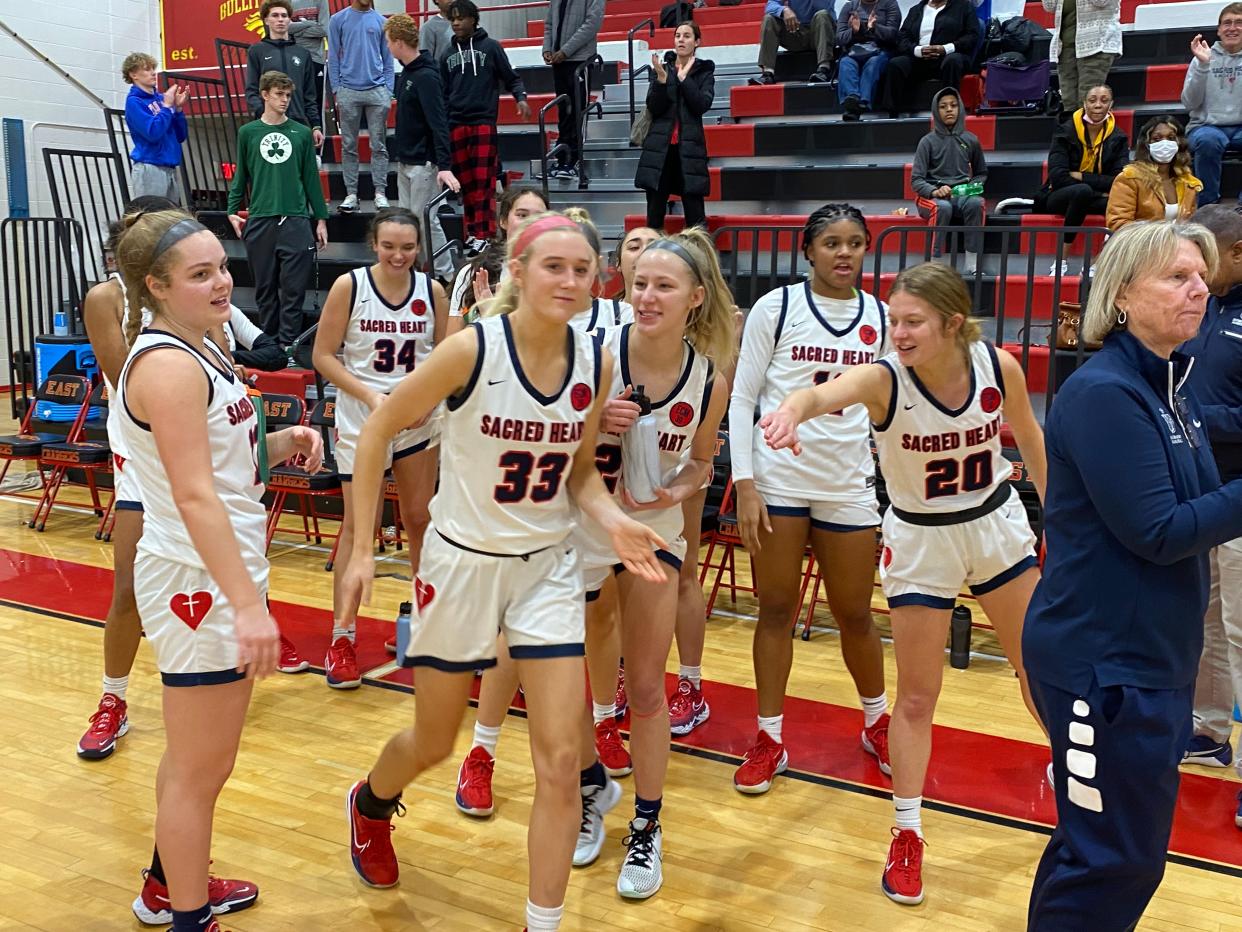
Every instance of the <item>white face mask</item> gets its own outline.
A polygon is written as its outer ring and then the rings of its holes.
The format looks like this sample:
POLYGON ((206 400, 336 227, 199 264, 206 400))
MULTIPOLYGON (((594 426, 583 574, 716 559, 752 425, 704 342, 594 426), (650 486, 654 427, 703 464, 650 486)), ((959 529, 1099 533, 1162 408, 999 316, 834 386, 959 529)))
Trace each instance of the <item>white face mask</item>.
POLYGON ((1171 162, 1178 153, 1179 146, 1176 140, 1160 140, 1149 144, 1148 149, 1151 156, 1154 161, 1162 164, 1171 162))

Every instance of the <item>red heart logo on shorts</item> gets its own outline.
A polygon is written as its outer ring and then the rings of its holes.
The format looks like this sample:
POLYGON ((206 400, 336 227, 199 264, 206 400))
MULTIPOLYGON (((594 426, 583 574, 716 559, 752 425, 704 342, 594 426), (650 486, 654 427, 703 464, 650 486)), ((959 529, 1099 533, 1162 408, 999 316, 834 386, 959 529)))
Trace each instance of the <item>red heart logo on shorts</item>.
POLYGON ((420 611, 426 608, 434 599, 436 591, 433 585, 424 582, 420 579, 416 578, 414 587, 417 604, 420 611))
POLYGON ((170 600, 170 607, 173 613, 192 630, 196 630, 209 612, 213 604, 212 595, 206 591, 199 590, 191 593, 177 593, 170 600))

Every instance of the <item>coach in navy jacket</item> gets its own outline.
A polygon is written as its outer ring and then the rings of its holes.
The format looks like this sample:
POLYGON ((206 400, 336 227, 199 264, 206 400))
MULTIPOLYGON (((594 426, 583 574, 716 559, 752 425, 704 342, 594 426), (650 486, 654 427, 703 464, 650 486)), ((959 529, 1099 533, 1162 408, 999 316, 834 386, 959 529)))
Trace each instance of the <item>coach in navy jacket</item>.
POLYGON ((1048 558, 1027 615, 1022 647, 1032 694, 1051 739, 1058 824, 1036 872, 1027 929, 1045 932, 1132 930, 1162 878, 1178 786, 1178 768, 1189 737, 1194 683, 1202 644, 1210 548, 1242 534, 1242 481, 1222 486, 1203 428, 1203 412, 1184 383, 1193 362, 1175 349, 1197 332, 1209 292, 1204 281, 1216 267, 1215 239, 1201 226, 1163 222, 1131 224, 1108 241, 1097 264, 1083 328, 1086 340, 1104 339, 1104 347, 1068 380, 1055 399, 1045 430, 1048 465, 1045 523, 1048 558))

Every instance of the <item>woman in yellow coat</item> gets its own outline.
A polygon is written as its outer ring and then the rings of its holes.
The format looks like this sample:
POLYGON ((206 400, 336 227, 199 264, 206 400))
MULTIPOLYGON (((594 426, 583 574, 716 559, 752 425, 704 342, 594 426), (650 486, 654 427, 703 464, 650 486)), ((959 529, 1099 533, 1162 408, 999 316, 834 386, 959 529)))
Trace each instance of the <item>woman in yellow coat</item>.
POLYGON ((1195 210, 1202 184, 1190 171, 1191 158, 1186 138, 1180 125, 1170 117, 1160 116, 1147 121, 1138 135, 1135 147, 1135 160, 1125 168, 1115 180, 1110 191, 1106 214, 1106 223, 1110 231, 1115 231, 1133 221, 1158 220, 1187 220, 1195 210))

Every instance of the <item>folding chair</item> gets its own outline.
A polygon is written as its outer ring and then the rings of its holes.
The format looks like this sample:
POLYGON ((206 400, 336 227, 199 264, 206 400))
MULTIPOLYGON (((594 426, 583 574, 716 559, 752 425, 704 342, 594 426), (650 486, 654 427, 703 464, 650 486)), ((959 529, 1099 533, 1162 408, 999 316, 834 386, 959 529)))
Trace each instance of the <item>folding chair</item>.
POLYGON ((87 425, 103 430, 106 423, 107 394, 105 384, 101 379, 89 394, 67 438, 62 441, 44 443, 39 456, 40 469, 49 468, 50 472, 44 485, 43 494, 29 523, 30 527, 42 532, 70 469, 83 470, 95 513, 100 520, 100 529, 107 515, 101 504, 95 474, 111 469, 111 450, 106 440, 90 441, 83 439, 87 425), (102 408, 106 414, 103 418, 87 422, 86 418, 91 408, 102 408))
MULTIPOLYGON (((339 535, 322 535, 315 506, 316 499, 327 496, 341 497, 341 486, 331 453, 331 441, 335 420, 334 413, 335 399, 321 397, 311 410, 307 421, 308 425, 319 430, 324 438, 324 464, 320 471, 310 475, 299 465, 287 464, 273 468, 267 488, 273 495, 267 531, 267 547, 278 529, 279 520, 288 496, 297 496, 303 520, 305 539, 310 539, 311 532, 306 520, 310 519, 316 544, 325 536, 339 537, 339 535)), ((325 569, 330 570, 337 549, 335 544, 325 569)))
MULTIPOLYGON (((38 462, 44 445, 75 438, 87 416, 88 408, 86 404, 90 394, 90 382, 83 376, 56 375, 47 379, 39 386, 20 423, 16 434, 0 436, 0 457, 4 462, 0 475, 0 483, 4 480, 12 461, 38 462), (79 405, 80 409, 67 430, 63 429, 63 423, 36 418, 38 402, 79 405), (59 429, 51 431, 42 429, 52 425, 59 429)), ((47 484, 40 465, 41 485, 47 484)))

